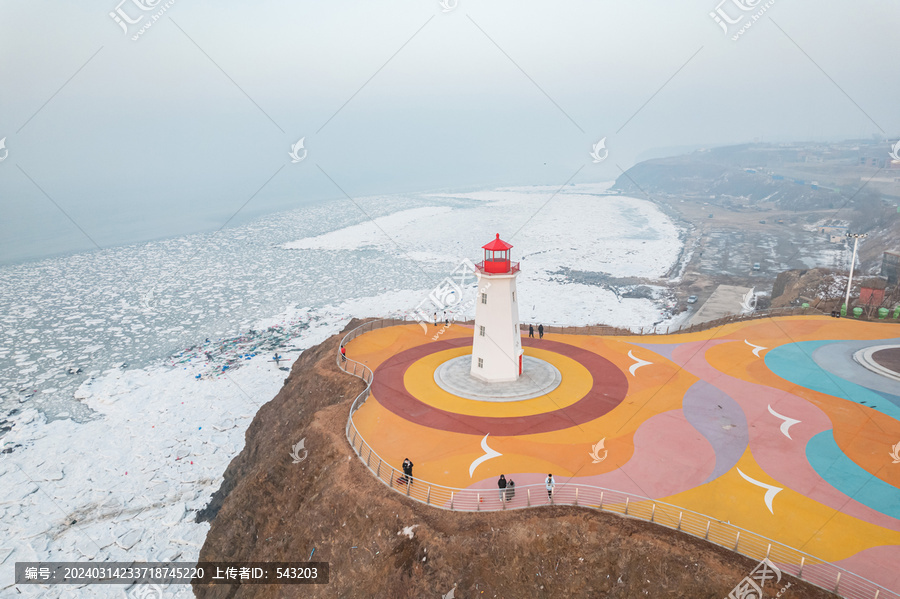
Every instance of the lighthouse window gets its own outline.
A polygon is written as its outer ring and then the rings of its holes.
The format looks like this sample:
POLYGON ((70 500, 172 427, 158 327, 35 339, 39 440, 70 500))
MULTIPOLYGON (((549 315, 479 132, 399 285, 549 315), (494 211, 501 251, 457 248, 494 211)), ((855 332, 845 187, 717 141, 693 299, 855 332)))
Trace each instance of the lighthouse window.
POLYGON ((516 300, 516 293, 514 290, 512 293, 512 301, 515 302, 516 300))
POLYGON ((483 358, 478 358, 478 366, 479 368, 483 368, 483 358))
POLYGON ((481 303, 483 304, 487 304, 487 295, 486 293, 482 293, 481 296, 481 303))
POLYGON ((479 332, 480 336, 485 336, 485 326, 480 326, 479 332))

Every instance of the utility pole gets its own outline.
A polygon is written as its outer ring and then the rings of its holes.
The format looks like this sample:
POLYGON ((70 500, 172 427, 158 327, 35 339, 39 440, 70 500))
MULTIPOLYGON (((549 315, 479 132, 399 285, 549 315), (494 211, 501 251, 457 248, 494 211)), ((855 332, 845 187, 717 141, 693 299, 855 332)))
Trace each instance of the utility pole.
POLYGON ((851 288, 854 269, 857 252, 858 243, 859 239, 863 239, 867 237, 867 234, 856 234, 846 233, 847 239, 852 238, 854 239, 854 243, 850 267, 850 270, 847 287, 845 301, 842 312, 842 316, 846 316, 849 311, 849 297, 851 288))

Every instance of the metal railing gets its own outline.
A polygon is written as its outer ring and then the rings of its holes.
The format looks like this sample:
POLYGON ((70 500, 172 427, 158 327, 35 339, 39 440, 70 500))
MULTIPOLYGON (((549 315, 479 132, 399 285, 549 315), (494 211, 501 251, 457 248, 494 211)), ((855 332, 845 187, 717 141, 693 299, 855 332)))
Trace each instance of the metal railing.
MULTIPOLYGON (((484 512, 564 505, 594 509, 649 522, 691 535, 755 560, 769 559, 783 571, 816 586, 850 599, 900 599, 900 594, 824 560, 730 523, 668 503, 621 491, 569 482, 557 483, 551 496, 543 484, 516 486, 512 497, 501 501, 499 488, 454 488, 407 476, 376 453, 360 434, 353 420, 353 415, 365 402, 369 395, 374 374, 368 366, 343 355, 338 351, 337 364, 340 369, 363 380, 367 386, 353 401, 345 430, 348 441, 359 458, 379 481, 413 500, 435 508, 465 512, 484 512)), ((411 323, 400 319, 381 319, 367 322, 348 332, 341 341, 341 347, 370 330, 411 323)))
POLYGON ((824 313, 812 308, 792 307, 794 308, 780 308, 757 311, 746 314, 732 314, 713 320, 691 325, 682 325, 678 327, 650 325, 646 326, 613 327, 609 326, 583 326, 577 327, 544 325, 544 333, 623 336, 634 335, 662 335, 697 332, 721 326, 729 323, 746 321, 779 316, 804 315, 824 315, 824 313))

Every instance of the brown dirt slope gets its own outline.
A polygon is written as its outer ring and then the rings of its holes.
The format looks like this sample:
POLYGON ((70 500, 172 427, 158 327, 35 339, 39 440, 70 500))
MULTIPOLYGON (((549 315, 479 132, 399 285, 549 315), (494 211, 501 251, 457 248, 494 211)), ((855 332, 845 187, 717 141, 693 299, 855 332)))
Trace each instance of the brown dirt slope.
MULTIPOLYGON (((200 555, 201 561, 304 561, 315 548, 314 560, 330 562, 329 585, 232 585, 194 586, 196 596, 209 599, 323 597, 369 598, 440 597, 456 585, 455 599, 480 598, 583 597, 640 598, 681 597, 721 599, 755 566, 754 562, 697 539, 646 523, 577 508, 564 507, 481 514, 447 512, 413 502, 376 481, 354 454, 343 434, 350 402, 363 388, 362 382, 339 371, 333 362, 339 336, 301 354, 279 395, 261 408, 246 434, 246 446, 227 468, 224 483, 198 520, 211 520, 211 527, 200 555), (308 459, 295 465, 288 454, 292 445, 305 436, 308 459), (397 533, 410 525, 416 525, 412 539, 397 533)), ((834 596, 792 579, 785 598, 834 596)))

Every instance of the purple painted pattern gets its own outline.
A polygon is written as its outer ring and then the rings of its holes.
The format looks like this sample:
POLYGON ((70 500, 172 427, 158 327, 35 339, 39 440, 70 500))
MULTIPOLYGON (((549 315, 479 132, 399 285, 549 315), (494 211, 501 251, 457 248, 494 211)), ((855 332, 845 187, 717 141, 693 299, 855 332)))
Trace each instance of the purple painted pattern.
POLYGON ((716 458, 714 470, 703 484, 713 481, 733 468, 745 452, 749 442, 749 436, 745 414, 737 402, 721 390, 702 380, 693 384, 684 395, 682 410, 689 423, 704 436, 713 448, 716 458))

